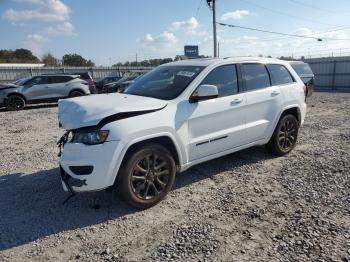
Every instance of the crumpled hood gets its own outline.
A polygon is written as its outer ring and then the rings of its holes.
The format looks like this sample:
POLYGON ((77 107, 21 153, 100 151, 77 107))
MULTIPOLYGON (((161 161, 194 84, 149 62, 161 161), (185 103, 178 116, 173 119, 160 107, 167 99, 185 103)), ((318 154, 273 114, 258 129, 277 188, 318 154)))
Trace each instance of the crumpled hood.
POLYGON ((4 84, 0 84, 0 90, 14 88, 19 88, 20 86, 10 83, 6 83, 4 84))
MULTIPOLYGON (((141 115, 144 110, 146 114, 151 110, 159 110, 167 105, 166 101, 153 98, 117 93, 105 94, 85 96, 74 98, 59 100, 58 104, 59 110, 59 115, 58 115, 60 127, 69 130, 85 127, 94 126, 102 123, 104 119, 120 115, 120 113, 134 113, 139 112, 141 115)), ((113 118, 118 120, 118 117, 113 118)))

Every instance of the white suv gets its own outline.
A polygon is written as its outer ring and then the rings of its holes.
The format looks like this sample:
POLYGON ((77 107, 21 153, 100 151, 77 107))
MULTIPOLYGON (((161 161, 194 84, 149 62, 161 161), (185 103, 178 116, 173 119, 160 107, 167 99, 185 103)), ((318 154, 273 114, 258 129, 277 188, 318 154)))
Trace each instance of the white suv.
POLYGON ((60 160, 62 184, 65 190, 76 191, 91 191, 114 187, 131 204, 140 208, 148 208, 163 199, 173 185, 176 173, 181 172, 197 164, 249 147, 266 144, 271 153, 281 156, 291 151, 296 145, 299 127, 303 122, 306 114, 305 93, 305 86, 288 62, 272 59, 252 58, 226 59, 211 59, 189 60, 170 63, 160 66, 138 79, 122 94, 117 93, 68 99, 59 101, 59 122, 61 127, 68 130, 59 142, 64 147, 60 160))

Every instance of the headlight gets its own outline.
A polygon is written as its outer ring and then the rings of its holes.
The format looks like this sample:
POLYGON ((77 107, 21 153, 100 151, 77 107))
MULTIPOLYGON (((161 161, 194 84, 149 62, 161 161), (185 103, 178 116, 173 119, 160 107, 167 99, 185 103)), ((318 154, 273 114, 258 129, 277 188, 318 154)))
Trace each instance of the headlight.
POLYGON ((70 142, 73 143, 82 143, 88 145, 95 145, 104 143, 108 137, 109 131, 105 130, 100 130, 96 131, 86 132, 81 131, 73 132, 73 136, 70 142))

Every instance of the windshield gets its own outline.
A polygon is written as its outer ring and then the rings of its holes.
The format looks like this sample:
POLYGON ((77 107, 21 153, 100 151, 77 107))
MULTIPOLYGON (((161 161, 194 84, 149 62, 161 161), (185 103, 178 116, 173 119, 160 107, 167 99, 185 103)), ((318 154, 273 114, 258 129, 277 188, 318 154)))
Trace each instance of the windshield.
POLYGON ((30 78, 22 78, 24 79, 15 80, 17 81, 13 82, 13 84, 17 85, 21 85, 30 78))
POLYGON ((291 65, 292 67, 299 76, 302 75, 308 75, 313 74, 313 73, 310 67, 307 63, 292 63, 291 65))
POLYGON ((126 89, 125 93, 135 95, 150 97, 166 100, 170 100, 175 98, 181 94, 198 74, 202 71, 204 67, 198 66, 161 66, 144 75, 138 78, 126 89))

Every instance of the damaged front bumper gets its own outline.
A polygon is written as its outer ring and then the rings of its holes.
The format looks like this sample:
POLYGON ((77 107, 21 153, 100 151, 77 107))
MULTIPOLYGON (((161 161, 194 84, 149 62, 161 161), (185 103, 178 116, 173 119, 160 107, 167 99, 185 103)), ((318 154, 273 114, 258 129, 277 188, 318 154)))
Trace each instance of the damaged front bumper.
POLYGON ((60 156, 59 165, 60 163, 60 173, 63 189, 66 191, 76 192, 91 191, 98 191, 109 187, 113 185, 117 174, 123 147, 121 141, 109 141, 102 144, 96 145, 88 145, 77 143, 66 142, 60 156))

